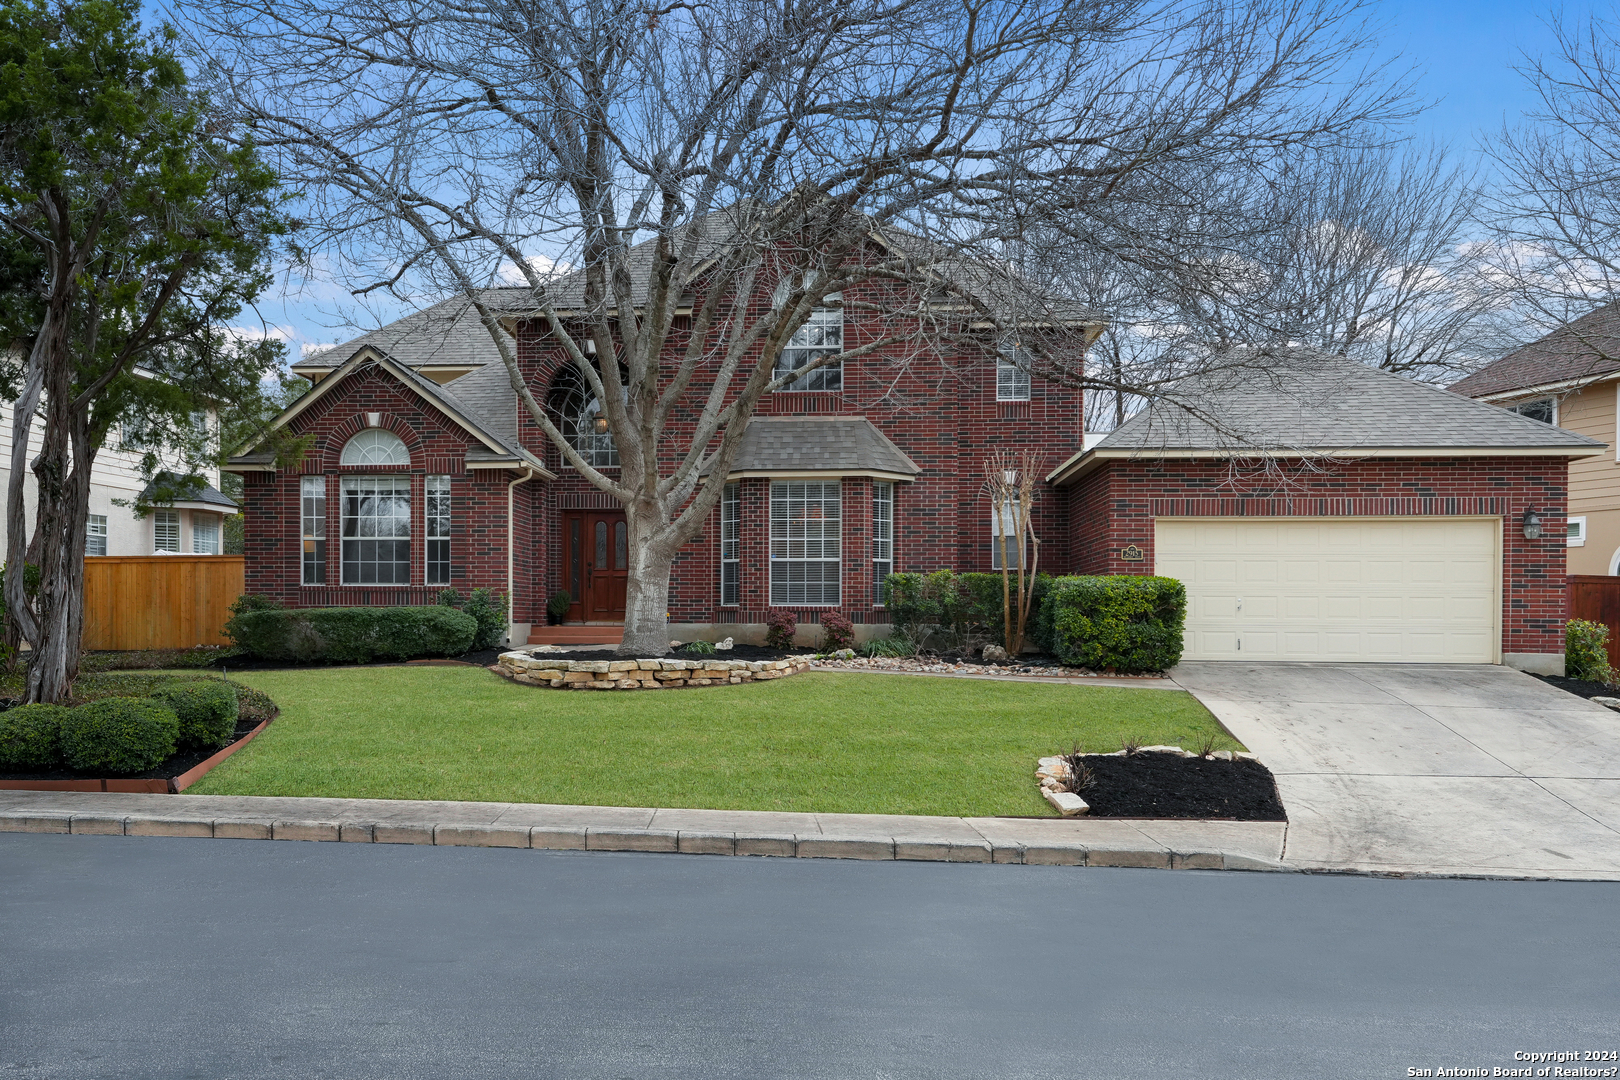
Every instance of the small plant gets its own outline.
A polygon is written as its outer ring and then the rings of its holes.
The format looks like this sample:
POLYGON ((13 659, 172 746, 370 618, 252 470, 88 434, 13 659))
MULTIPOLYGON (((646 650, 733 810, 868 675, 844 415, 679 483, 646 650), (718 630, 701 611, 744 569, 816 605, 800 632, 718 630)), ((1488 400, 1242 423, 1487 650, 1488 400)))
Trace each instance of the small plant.
POLYGON ((239 709, 238 695, 234 686, 225 680, 209 680, 181 681, 153 692, 152 698, 174 710, 179 722, 178 746, 209 748, 224 746, 231 741, 237 725, 239 709))
POLYGON ((797 619, 791 611, 780 609, 770 609, 766 615, 767 632, 765 642, 768 647, 784 651, 792 648, 794 636, 797 629, 797 619))
POLYGON ((60 730, 62 719, 71 711, 64 706, 45 704, 28 704, 15 707, 0 713, 0 768, 48 768, 60 762, 60 730))
POLYGON ((716 653, 715 645, 711 642, 703 640, 696 640, 687 643, 681 647, 681 651, 694 655, 708 656, 716 653))
POLYGON ((463 603, 463 598, 459 591, 453 588, 446 588, 439 591, 437 595, 437 601, 438 605, 459 609, 463 603))
POLYGON ((71 708, 61 724, 61 752, 65 763, 77 770, 117 775, 142 772, 153 768, 173 754, 179 734, 179 720, 172 708, 150 699, 114 697, 71 708))
POLYGON ((1609 628, 1604 624, 1583 620, 1569 620, 1566 624, 1566 641, 1565 660, 1566 674, 1569 678, 1609 683, 1615 682, 1616 674, 1608 659, 1609 628))
POLYGON ((1060 756, 1069 773, 1063 782, 1064 789, 1077 796, 1095 786, 1096 776, 1083 759, 1084 755, 1076 743, 1071 753, 1060 756))
POLYGON ((834 652, 852 647, 854 642, 854 626, 850 619, 840 611, 833 610, 823 613, 820 620, 823 631, 822 649, 827 652, 834 652))
POLYGON ((1130 735, 1122 739, 1121 746, 1127 756, 1134 756, 1140 752, 1143 744, 1140 736, 1130 735))
POLYGON ((486 588, 479 588, 472 591, 462 609, 464 613, 473 617, 478 624, 472 648, 478 650, 491 648, 498 644, 507 631, 507 597, 486 588))
POLYGON ((1216 737, 1212 734, 1208 734, 1202 740, 1199 745, 1198 756, 1202 758, 1211 758, 1215 751, 1216 737))
POLYGON ((916 655, 916 643, 907 636, 896 634, 886 637, 873 639, 862 646, 860 652, 869 657, 907 658, 916 655))
POLYGON ((566 618, 573 603, 571 594, 566 590, 558 590, 551 595, 547 604, 548 615, 560 623, 566 618))

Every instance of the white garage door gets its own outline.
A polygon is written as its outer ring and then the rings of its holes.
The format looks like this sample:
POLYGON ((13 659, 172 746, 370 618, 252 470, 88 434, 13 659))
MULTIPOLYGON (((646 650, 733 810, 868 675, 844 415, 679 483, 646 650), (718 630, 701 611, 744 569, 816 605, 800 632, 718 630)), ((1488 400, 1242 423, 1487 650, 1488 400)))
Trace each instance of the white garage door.
POLYGON ((1184 658, 1190 660, 1245 660, 1496 663, 1499 643, 1500 519, 1278 519, 1159 519, 1155 521, 1156 573, 1184 581, 1188 596, 1184 658))

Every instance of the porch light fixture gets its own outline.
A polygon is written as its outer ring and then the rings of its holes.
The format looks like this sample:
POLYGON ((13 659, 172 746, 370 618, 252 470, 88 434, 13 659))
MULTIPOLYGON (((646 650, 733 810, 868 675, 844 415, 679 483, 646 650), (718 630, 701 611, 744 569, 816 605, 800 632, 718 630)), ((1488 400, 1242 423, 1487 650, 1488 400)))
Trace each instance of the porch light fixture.
POLYGON ((1541 519, 1531 507, 1527 507, 1523 516, 1523 534, 1526 539, 1531 540, 1540 539, 1542 534, 1542 524, 1541 519))
POLYGON ((609 420, 603 415, 599 414, 592 420, 592 429, 595 435, 602 436, 609 434, 609 420))

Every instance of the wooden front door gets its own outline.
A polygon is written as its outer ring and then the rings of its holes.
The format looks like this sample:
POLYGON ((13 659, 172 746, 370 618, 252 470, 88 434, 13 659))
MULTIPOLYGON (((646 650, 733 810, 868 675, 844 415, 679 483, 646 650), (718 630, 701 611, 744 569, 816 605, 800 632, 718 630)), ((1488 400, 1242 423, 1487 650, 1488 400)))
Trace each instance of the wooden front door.
POLYGON ((569 620, 589 622, 620 622, 624 621, 628 556, 628 534, 626 518, 622 511, 587 511, 567 511, 563 516, 563 529, 567 586, 574 601, 569 620))

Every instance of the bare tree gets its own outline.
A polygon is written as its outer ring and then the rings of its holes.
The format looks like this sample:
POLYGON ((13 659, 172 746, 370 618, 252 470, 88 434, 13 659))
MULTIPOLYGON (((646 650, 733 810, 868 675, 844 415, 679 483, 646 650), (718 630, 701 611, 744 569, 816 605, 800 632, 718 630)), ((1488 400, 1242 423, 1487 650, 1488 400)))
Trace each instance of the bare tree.
POLYGON ((1051 348, 1077 356, 1076 310, 1035 297, 1014 274, 1023 223, 1148 189, 1202 161, 1283 156, 1405 113, 1404 92, 1363 62, 1371 37, 1359 0, 1048 0, 1012 5, 973 0, 852 0, 842 4, 725 0, 711 4, 489 0, 427 5, 404 0, 224 0, 197 14, 197 34, 255 136, 310 196, 306 243, 337 261, 356 288, 466 295, 498 345, 521 403, 572 468, 625 506, 631 551, 622 652, 656 656, 668 649, 663 624, 671 561, 716 506, 746 423, 763 395, 820 368, 867 356, 920 354, 918 343, 977 324, 989 357, 1005 334, 1046 326, 1051 348), (500 327, 512 315, 536 319, 603 409, 619 452, 616 476, 593 468, 535 398, 500 327), (816 308, 839 303, 867 312, 884 330, 825 350, 794 372, 778 372, 778 355, 816 308), (482 286, 516 276, 526 287, 520 305, 499 308, 482 286), (559 262, 575 269, 562 279, 542 269, 559 262))
MULTIPOLYGON (((1579 20, 1552 19, 1556 48, 1552 58, 1529 58, 1518 70, 1539 96, 1539 104, 1518 127, 1506 127, 1489 145, 1502 180, 1488 207, 1498 230, 1492 255, 1501 285, 1514 293, 1518 311, 1533 336, 1557 329, 1620 298, 1620 34, 1614 21, 1594 16, 1579 20)), ((1597 317, 1566 329, 1570 351, 1585 354, 1593 366, 1620 361, 1620 320, 1597 317)))
POLYGON ((1039 562, 1039 540, 1034 533, 1032 514, 1036 484, 1040 477, 1040 457, 1032 451, 1017 453, 1000 449, 984 462, 985 490, 991 500, 1003 582, 1003 645, 1009 658, 1016 658, 1022 651, 1028 616, 1032 609, 1039 562))

